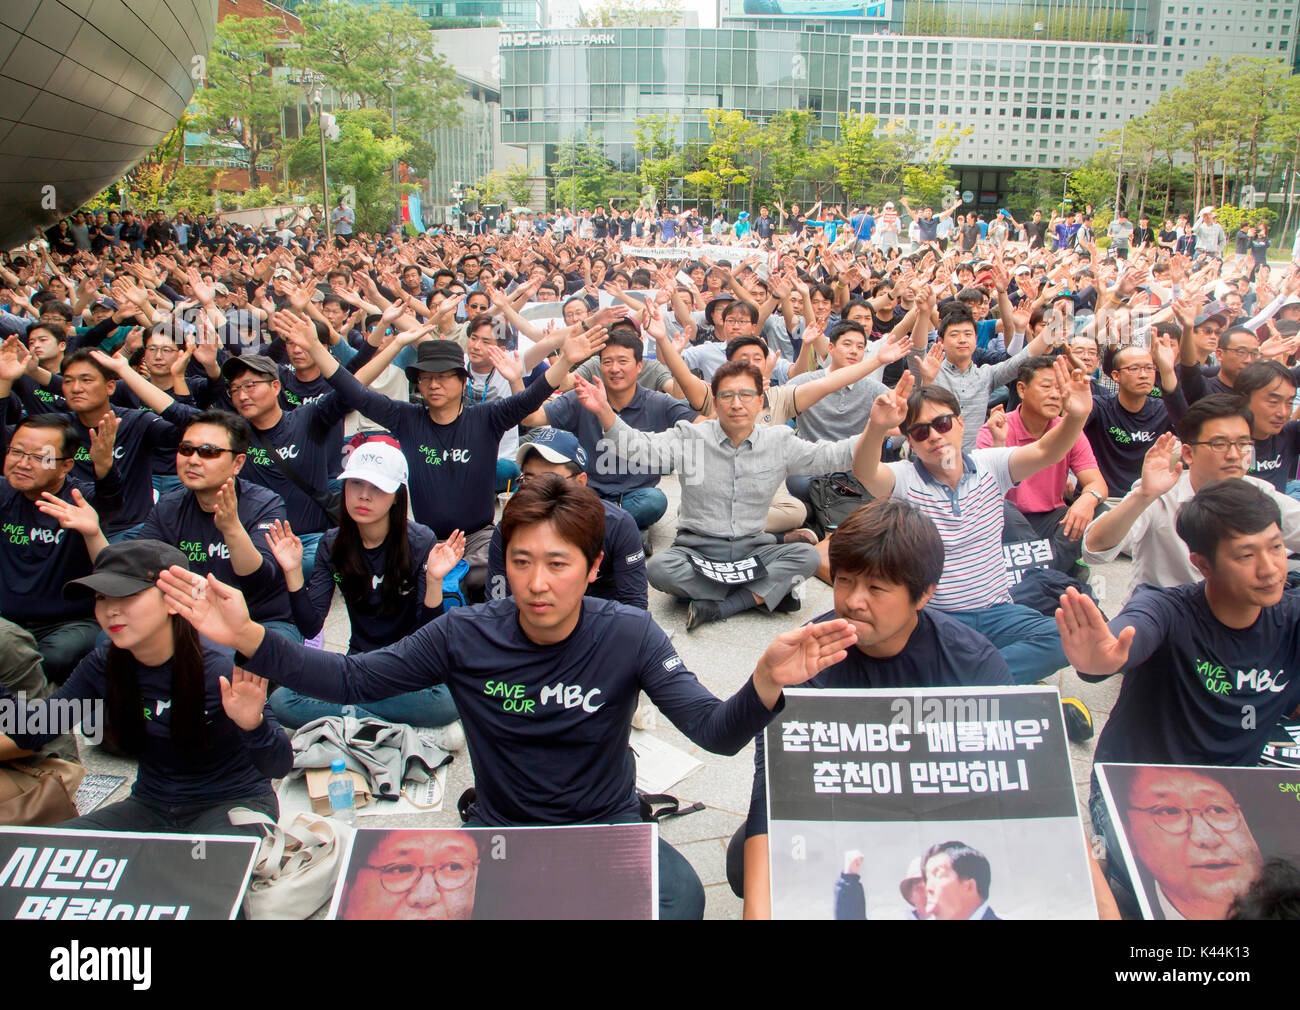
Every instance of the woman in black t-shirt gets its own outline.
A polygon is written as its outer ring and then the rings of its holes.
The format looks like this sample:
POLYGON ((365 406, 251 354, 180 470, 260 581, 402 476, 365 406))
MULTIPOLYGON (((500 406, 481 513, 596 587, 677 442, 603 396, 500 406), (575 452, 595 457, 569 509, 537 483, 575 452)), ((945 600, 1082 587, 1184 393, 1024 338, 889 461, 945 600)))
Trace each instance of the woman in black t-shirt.
MULTIPOLYGON (((459 530, 441 544, 432 530, 408 519, 408 464, 395 440, 383 435, 366 441, 353 450, 340 477, 345 492, 339 527, 321 537, 309 586, 304 584, 301 541, 287 524, 274 523, 266 539, 285 573, 295 624, 307 639, 319 634, 337 587, 342 593, 351 626, 350 654, 374 651, 407 637, 442 612, 443 581, 464 555, 464 536, 459 530)), ((318 701, 283 687, 272 693, 271 706, 280 722, 293 730, 321 717, 347 715, 424 727, 446 727, 437 743, 450 751, 462 745, 455 706, 445 685, 439 685, 346 711, 341 705, 318 701)))
POLYGON ((292 745, 266 705, 266 681, 234 667, 231 653, 201 639, 189 623, 171 613, 154 581, 169 566, 189 567, 183 552, 156 540, 135 540, 107 546, 97 555, 93 574, 67 583, 65 594, 94 593, 96 618, 109 640, 86 657, 48 701, 26 701, 33 726, 39 717, 41 732, 0 734, 0 760, 22 757, 79 724, 92 740, 99 731, 124 754, 140 761, 130 797, 60 825, 66 828, 93 830, 240 834, 261 834, 260 826, 232 827, 228 815, 234 807, 246 807, 275 818, 279 809, 270 782, 292 770, 292 745))

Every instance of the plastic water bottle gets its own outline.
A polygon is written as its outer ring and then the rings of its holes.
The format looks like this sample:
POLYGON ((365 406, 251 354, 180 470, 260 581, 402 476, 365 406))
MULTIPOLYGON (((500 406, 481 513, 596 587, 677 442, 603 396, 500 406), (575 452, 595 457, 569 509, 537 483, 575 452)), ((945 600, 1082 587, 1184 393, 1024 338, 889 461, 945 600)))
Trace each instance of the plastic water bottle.
POLYGON ((328 792, 332 816, 349 824, 356 824, 356 811, 354 799, 354 784, 346 769, 344 760, 340 758, 332 760, 331 769, 331 776, 328 783, 328 792))

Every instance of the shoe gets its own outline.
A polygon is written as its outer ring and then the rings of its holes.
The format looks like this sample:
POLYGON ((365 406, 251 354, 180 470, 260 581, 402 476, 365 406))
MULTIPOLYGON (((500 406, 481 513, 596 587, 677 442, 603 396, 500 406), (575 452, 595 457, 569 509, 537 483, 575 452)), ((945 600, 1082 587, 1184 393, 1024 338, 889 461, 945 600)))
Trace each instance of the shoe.
POLYGON ((806 528, 800 528, 786 533, 782 536, 782 542, 786 544, 797 543, 804 543, 815 546, 818 542, 816 535, 810 530, 806 528))
POLYGON ((1086 705, 1078 699, 1073 697, 1062 697, 1061 702, 1068 739, 1074 743, 1083 743, 1094 736, 1094 730, 1092 716, 1086 705))
POLYGON ((641 540, 645 557, 647 560, 653 556, 654 551, 650 536, 649 530, 641 531, 641 540))
POLYGON ((444 751, 450 752, 463 750, 466 746, 466 739, 461 722, 458 720, 443 726, 431 728, 425 734, 429 740, 444 751))
POLYGON ((689 603, 686 627, 687 633, 692 632, 701 625, 721 620, 721 607, 717 602, 705 600, 696 600, 689 603))
POLYGON ((792 592, 781 600, 773 609, 773 613, 789 613, 798 612, 801 608, 801 602, 792 592))

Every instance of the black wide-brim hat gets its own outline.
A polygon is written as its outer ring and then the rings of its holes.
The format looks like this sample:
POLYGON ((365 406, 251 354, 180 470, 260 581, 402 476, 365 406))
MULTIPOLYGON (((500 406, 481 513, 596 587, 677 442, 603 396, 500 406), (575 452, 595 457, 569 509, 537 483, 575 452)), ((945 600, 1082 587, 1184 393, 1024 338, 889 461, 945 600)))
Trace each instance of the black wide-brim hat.
POLYGON ((414 383, 418 383, 419 373, 424 372, 436 373, 441 372, 458 371, 467 382, 470 374, 465 366, 464 352, 457 341, 440 339, 418 344, 416 361, 405 370, 409 380, 414 383))

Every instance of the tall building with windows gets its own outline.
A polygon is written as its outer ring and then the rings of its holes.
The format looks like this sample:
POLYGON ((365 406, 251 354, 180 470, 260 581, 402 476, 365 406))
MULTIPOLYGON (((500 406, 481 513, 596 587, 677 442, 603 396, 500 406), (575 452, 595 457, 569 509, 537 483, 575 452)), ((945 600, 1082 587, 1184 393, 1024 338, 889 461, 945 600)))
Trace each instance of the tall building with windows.
POLYGON ((837 130, 839 115, 849 109, 851 36, 820 32, 641 27, 500 33, 500 62, 504 142, 527 147, 530 164, 551 164, 559 146, 591 130, 617 165, 629 171, 636 163, 635 141, 636 119, 653 113, 676 117, 674 130, 677 143, 708 139, 707 109, 736 109, 760 123, 783 109, 805 109, 815 112, 828 138, 837 130))
POLYGON ((708 138, 707 108, 731 108, 760 123, 784 107, 816 110, 828 138, 836 132, 839 114, 849 111, 900 120, 926 138, 936 137, 947 122, 972 127, 952 158, 963 187, 996 204, 1011 173, 1026 168, 1063 168, 1083 161, 1098 148, 1101 136, 1147 110, 1168 89, 1211 58, 1265 57, 1295 65, 1300 0, 863 0, 720 0, 718 29, 653 28, 583 29, 500 33, 500 70, 504 142, 526 147, 533 165, 552 163, 558 146, 589 129, 624 170, 635 167, 634 131, 637 118, 653 112, 674 115, 678 142, 708 138))
MULTIPOLYGON (((499 24, 503 29, 520 30, 535 30, 546 26, 548 18, 547 0, 354 0, 354 2, 376 6, 382 5, 405 9, 429 20, 434 29, 446 22, 455 22, 458 27, 468 27, 475 22, 480 26, 499 24)), ((307 5, 311 0, 286 0, 285 5, 291 11, 307 5)))

